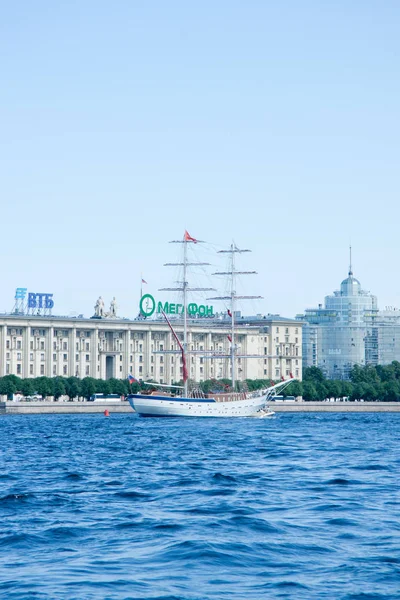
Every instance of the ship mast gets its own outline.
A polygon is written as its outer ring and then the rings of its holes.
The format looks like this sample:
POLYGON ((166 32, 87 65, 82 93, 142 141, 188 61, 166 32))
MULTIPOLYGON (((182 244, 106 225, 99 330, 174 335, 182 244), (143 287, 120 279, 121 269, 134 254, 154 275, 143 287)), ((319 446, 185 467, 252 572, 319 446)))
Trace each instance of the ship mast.
MULTIPOLYGON (((188 398, 188 371, 186 367, 187 345, 187 327, 188 315, 187 306, 188 292, 207 291, 215 291, 215 288, 197 288, 189 287, 187 277, 188 267, 193 266, 209 266, 210 263, 202 262, 188 262, 188 244, 204 243, 201 241, 191 237, 187 231, 185 231, 183 240, 173 240, 169 243, 176 243, 183 244, 183 263, 165 263, 164 266, 183 267, 183 281, 178 282, 179 287, 171 288, 162 288, 158 291, 177 291, 182 292, 183 298, 183 335, 182 354, 183 370, 184 396, 188 398)), ((173 332, 176 338, 176 335, 174 331, 173 332)))
POLYGON ((222 250, 218 253, 226 254, 230 254, 230 270, 223 272, 217 272, 212 274, 215 275, 230 276, 230 295, 210 298, 208 300, 220 300, 229 301, 230 307, 228 311, 231 321, 231 329, 230 342, 231 346, 230 351, 231 369, 232 389, 235 390, 236 378, 236 357, 237 347, 235 339, 235 321, 236 301, 239 299, 261 299, 263 296, 238 296, 236 292, 236 277, 239 275, 248 275, 257 274, 257 271, 237 271, 235 264, 235 255, 250 252, 252 251, 248 249, 239 249, 234 242, 233 242, 228 250, 222 250))

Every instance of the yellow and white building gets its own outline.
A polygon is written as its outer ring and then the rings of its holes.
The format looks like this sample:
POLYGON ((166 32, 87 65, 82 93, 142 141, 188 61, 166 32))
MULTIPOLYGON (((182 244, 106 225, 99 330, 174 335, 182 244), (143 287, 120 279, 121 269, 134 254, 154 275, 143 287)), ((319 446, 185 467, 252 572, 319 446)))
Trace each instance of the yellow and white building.
MULTIPOLYGON (((24 378, 64 376, 91 377, 105 379, 113 377, 122 379, 131 374, 139 379, 153 379, 161 383, 169 384, 182 378, 182 365, 177 343, 165 321, 145 319, 94 318, 43 316, 20 314, 1 314, 0 319, 0 377, 11 374, 24 378)), ((254 379, 267 379, 278 380, 292 376, 301 378, 302 360, 302 322, 273 315, 252 317, 238 317, 235 335, 237 347, 237 380, 254 379)), ((209 379, 231 378, 230 361, 225 357, 230 351, 229 331, 230 323, 226 318, 216 315, 213 319, 203 318, 188 320, 188 341, 187 345, 189 378, 198 382, 209 379)), ((183 337, 183 322, 177 319, 173 324, 179 336, 183 337)))

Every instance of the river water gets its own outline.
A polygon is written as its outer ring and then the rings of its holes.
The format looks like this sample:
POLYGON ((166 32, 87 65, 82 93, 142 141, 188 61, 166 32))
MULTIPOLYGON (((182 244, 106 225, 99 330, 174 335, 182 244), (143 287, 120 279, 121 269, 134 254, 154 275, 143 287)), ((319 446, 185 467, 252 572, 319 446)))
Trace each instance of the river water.
POLYGON ((399 450, 400 414, 341 414, 323 413, 280 414, 271 419, 142 419, 133 413, 116 415, 29 415, 0 417, 0 599, 56 599, 249 600, 264 598, 372 600, 400 598, 400 455, 399 450))

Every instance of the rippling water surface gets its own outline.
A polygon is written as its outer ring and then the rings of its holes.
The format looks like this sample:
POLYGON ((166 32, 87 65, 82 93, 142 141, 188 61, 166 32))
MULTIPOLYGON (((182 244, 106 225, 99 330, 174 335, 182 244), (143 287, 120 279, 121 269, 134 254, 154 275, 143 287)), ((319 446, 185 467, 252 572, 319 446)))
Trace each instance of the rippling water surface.
POLYGON ((378 600, 400 598, 399 448, 400 414, 280 414, 274 419, 141 419, 132 413, 117 415, 52 415, 2 416, 0 420, 0 599, 210 599, 249 600, 263 598, 378 600))

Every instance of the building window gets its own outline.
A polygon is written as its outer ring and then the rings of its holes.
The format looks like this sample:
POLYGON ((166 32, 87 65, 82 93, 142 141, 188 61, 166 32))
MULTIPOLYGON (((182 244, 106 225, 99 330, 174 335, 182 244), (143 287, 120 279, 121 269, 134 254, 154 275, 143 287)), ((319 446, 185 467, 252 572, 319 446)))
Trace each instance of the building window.
POLYGON ((79 349, 79 344, 77 341, 76 346, 76 351, 80 350, 79 349))
POLYGON ((297 368, 295 372, 296 377, 300 376, 299 375, 299 371, 297 368))
POLYGON ((89 352, 90 345, 88 344, 90 343, 86 343, 85 347, 86 345, 86 351, 89 352))
POLYGON ((19 351, 17 354, 17 360, 21 360, 21 354, 19 351))
POLYGON ((86 366, 86 375, 88 376, 90 373, 90 367, 88 366, 86 366))
POLYGON ((295 328, 295 334, 298 334, 298 328, 295 328))
POLYGON ((264 369, 264 375, 267 375, 267 369, 264 369))
POLYGON ((276 333, 279 333, 279 327, 276 327, 276 333))
POLYGON ((44 365, 41 365, 40 368, 40 374, 43 375, 44 375, 44 365))
POLYGON ((33 364, 30 364, 30 374, 33 375, 33 364))
POLYGON ((295 355, 298 356, 298 352, 299 350, 297 346, 295 349, 295 355))
POLYGON ((162 367, 160 367, 160 374, 163 374, 164 372, 164 368, 162 367))
POLYGON ((155 367, 151 366, 151 374, 155 373, 154 372, 154 368, 155 367))
POLYGON ((289 370, 286 370, 286 376, 289 376, 290 373, 289 370))
POLYGON ((57 366, 55 365, 53 365, 53 376, 54 376, 58 373, 56 372, 57 370, 57 366))
POLYGON ((122 366, 120 366, 120 372, 122 372, 122 366))
POLYGON ((80 361, 79 360, 79 354, 76 354, 76 362, 80 361))
POLYGON ((131 364, 133 361, 133 357, 134 356, 130 355, 130 360, 131 364))
POLYGON ((45 360, 45 356, 44 353, 41 353, 41 361, 44 361, 45 360))
POLYGON ((143 357, 141 354, 139 357, 139 362, 142 363, 143 361, 143 357))
POLYGON ((17 350, 20 350, 21 348, 21 341, 17 341, 17 350))
POLYGON ((68 346, 67 342, 63 342, 63 350, 67 350, 68 346))
POLYGON ((123 358, 121 354, 120 356, 120 362, 121 360, 121 363, 123 358))
POLYGON ((204 370, 203 367, 200 367, 200 372, 202 375, 204 370))
POLYGON ((279 347, 276 347, 276 353, 279 357, 279 347))
POLYGON ((33 361, 33 353, 30 353, 30 360, 33 361))
POLYGON ((45 345, 44 341, 41 341, 40 344, 40 349, 43 350, 44 350, 45 346, 45 345))
POLYGON ((160 356, 160 363, 163 363, 164 361, 164 357, 162 356, 160 356))
MULTIPOLYGON (((6 342, 6 348, 9 349, 10 349, 10 342, 8 339, 6 342)), ((31 343, 32 345, 32 342, 31 343)))
POLYGON ((86 354, 85 359, 86 357, 86 362, 89 362, 90 358, 90 355, 88 354, 86 354))
POLYGON ((63 361, 67 361, 68 357, 68 355, 67 354, 63 354, 63 361))
POLYGON ((276 369, 275 372, 275 376, 278 377, 279 377, 279 369, 276 369))
POLYGON ((267 347, 264 347, 264 355, 267 355, 267 347))
POLYGON ((67 365, 64 365, 63 368, 63 375, 67 375, 67 365))
POLYGON ((21 372, 21 364, 17 364, 17 374, 21 374, 22 370, 21 372))
POLYGON ((55 342, 53 342, 53 350, 57 350, 57 343, 55 342))
POLYGON ((34 345, 32 340, 30 343, 30 349, 33 350, 34 345))
POLYGON ((9 360, 10 360, 10 352, 7 352, 6 355, 6 359, 9 360))
POLYGON ((143 372, 143 367, 141 366, 139 366, 139 374, 142 374, 143 372))

